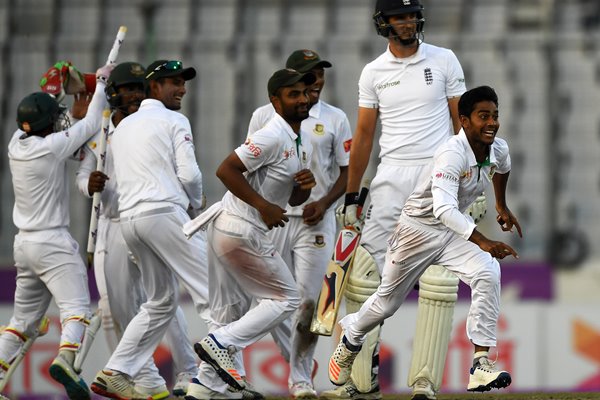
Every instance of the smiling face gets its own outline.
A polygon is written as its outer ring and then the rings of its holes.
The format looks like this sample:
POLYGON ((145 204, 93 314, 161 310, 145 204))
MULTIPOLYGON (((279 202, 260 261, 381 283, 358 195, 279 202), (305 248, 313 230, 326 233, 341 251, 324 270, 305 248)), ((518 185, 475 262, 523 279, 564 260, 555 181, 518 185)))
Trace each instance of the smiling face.
POLYGON ((298 123, 307 118, 308 118, 309 104, 309 89, 312 86, 306 86, 305 82, 300 81, 291 86, 280 88, 275 95, 271 96, 271 101, 277 113, 281 115, 289 123, 298 123))
POLYGON ((472 147, 476 147, 488 146, 492 144, 500 126, 498 118, 498 107, 493 101, 481 101, 474 104, 473 110, 469 116, 460 115, 460 120, 466 135, 472 147))
POLYGON ((323 89, 325 81, 325 71, 323 67, 314 68, 310 71, 315 75, 316 79, 315 83, 309 86, 308 94, 309 96, 309 102, 310 106, 314 105, 319 101, 321 93, 323 89))
POLYGON ((175 76, 173 77, 166 77, 150 81, 150 97, 161 101, 165 106, 167 108, 171 110, 179 110, 181 107, 181 102, 184 95, 186 94, 185 81, 182 76, 175 76))

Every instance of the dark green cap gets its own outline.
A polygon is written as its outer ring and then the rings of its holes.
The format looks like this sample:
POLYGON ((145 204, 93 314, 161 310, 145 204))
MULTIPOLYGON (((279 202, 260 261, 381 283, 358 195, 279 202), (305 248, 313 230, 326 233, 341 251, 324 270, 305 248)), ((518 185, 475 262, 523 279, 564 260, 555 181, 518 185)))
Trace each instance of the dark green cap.
POLYGON ((279 88, 291 86, 300 81, 304 82, 307 85, 312 85, 316 80, 316 76, 312 73, 308 72, 306 73, 302 73, 294 69, 287 68, 276 71, 271 77, 268 82, 268 91, 269 95, 274 95, 279 88))
POLYGON ((301 49, 293 52, 288 58, 286 62, 286 67, 295 69, 300 72, 307 72, 315 68, 320 67, 326 68, 333 67, 331 63, 325 60, 322 60, 318 54, 315 51, 307 49, 301 49))
POLYGON ((182 61, 168 60, 157 60, 148 66, 145 72, 145 80, 147 81, 167 77, 182 76, 184 80, 192 80, 196 75, 196 71, 193 67, 183 68, 182 61))

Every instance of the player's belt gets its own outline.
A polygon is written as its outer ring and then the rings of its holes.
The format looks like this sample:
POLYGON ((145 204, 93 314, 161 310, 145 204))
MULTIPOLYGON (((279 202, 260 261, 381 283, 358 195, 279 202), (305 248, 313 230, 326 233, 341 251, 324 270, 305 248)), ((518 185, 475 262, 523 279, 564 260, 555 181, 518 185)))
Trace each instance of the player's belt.
POLYGON ((162 214, 166 214, 176 212, 176 206, 167 206, 165 207, 161 207, 144 211, 130 215, 125 216, 121 216, 121 220, 129 221, 130 220, 137 219, 150 216, 162 214))

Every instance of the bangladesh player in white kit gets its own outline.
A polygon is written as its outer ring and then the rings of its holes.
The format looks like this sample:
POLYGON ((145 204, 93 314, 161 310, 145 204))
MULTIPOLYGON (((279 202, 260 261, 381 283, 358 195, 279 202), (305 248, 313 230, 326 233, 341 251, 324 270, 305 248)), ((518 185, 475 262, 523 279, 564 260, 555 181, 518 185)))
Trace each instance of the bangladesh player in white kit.
POLYGON ((181 226, 190 220, 187 209, 198 210, 203 206, 202 176, 196 161, 192 133, 188 118, 175 111, 180 109, 182 99, 186 92, 185 82, 195 77, 195 68, 184 68, 180 61, 156 60, 144 72, 146 96, 137 111, 120 122, 113 133, 110 145, 112 151, 117 188, 120 227, 127 246, 133 255, 139 268, 146 299, 123 333, 122 337, 104 369, 98 372, 91 387, 95 393, 112 398, 147 398, 136 390, 131 378, 136 377, 151 357, 177 312, 180 281, 192 298, 198 313, 206 323, 210 323, 208 308, 208 284, 205 238, 199 234, 187 240, 181 231, 181 226))
MULTIPOLYGON (((373 17, 377 33, 388 40, 387 50, 363 68, 359 81, 359 100, 358 115, 350 158, 344 220, 345 226, 361 229, 363 223, 356 216, 357 202, 359 187, 370 158, 378 118, 381 123, 379 165, 370 187, 370 202, 361 239, 361 247, 369 257, 362 258, 363 262, 354 262, 350 277, 359 282, 364 282, 362 294, 375 292, 383 266, 387 241, 397 222, 406 199, 426 173, 434 151, 460 128, 457 107, 459 96, 466 91, 463 71, 457 58, 451 50, 423 42, 423 7, 419 0, 377 0, 373 17)), ((413 387, 413 400, 435 399, 435 392, 441 379, 451 327, 446 324, 439 327, 426 327, 426 334, 416 333, 414 347, 424 350, 414 352, 408 384, 413 387), (445 350, 431 352, 432 347, 445 350), (418 343, 423 338, 429 339, 426 343, 418 343)), ((361 355, 358 359, 351 379, 346 386, 321 394, 329 398, 360 398, 377 399, 381 397, 378 379, 379 326, 369 337, 361 355)), ((434 281, 444 283, 438 292, 451 294, 442 308, 452 313, 459 280, 443 268, 430 270, 424 277, 435 274, 434 281)), ((356 311, 369 295, 365 295, 359 301, 347 302, 349 312, 356 311)), ((451 321, 451 316, 443 321, 451 321)))
POLYGON ((363 305, 357 313, 347 315, 339 322, 345 333, 330 360, 330 378, 334 383, 343 384, 350 376, 352 363, 368 332, 396 312, 427 267, 432 264, 441 265, 454 273, 471 288, 471 305, 467 318, 467 335, 474 348, 473 366, 470 370, 467 391, 483 391, 507 387, 511 382, 510 374, 498 368, 488 357, 489 348, 497 346, 497 326, 500 309, 500 266, 498 260, 510 255, 518 258, 517 253, 507 244, 489 239, 479 232, 472 218, 464 213, 467 209, 486 188, 493 184, 496 202, 497 220, 502 230, 512 232, 514 227, 522 237, 521 227, 507 205, 505 194, 511 163, 506 141, 496 137, 499 128, 497 95, 493 89, 486 85, 468 91, 461 97, 458 105, 462 130, 438 148, 425 176, 407 200, 396 228, 389 240, 381 284, 377 290, 363 305))
MULTIPOLYGON (((317 184, 307 202, 297 207, 286 206, 289 221, 283 228, 271 230, 270 235, 276 248, 291 269, 301 295, 301 306, 292 318, 273 330, 272 334, 290 364, 290 375, 288 381, 291 395, 295 398, 317 398, 312 382, 313 358, 318 336, 310 332, 310 323, 320 289, 320 285, 333 251, 336 229, 334 204, 345 191, 352 133, 348 119, 343 111, 321 100, 320 96, 325 82, 325 69, 332 66, 330 62, 322 59, 314 50, 300 49, 291 53, 286 62, 286 67, 295 69, 300 72, 311 72, 318 78, 309 90, 310 109, 308 118, 302 121, 302 130, 309 135, 312 146, 311 168, 317 184)), ((248 133, 249 138, 273 117, 275 111, 271 103, 256 109, 250 121, 248 133)))
POLYGON ((300 297, 291 271, 274 245, 268 231, 285 226, 288 221, 285 208, 287 204, 294 206, 304 203, 309 197, 315 180, 310 168, 311 146, 307 136, 301 130, 301 122, 308 117, 308 89, 317 80, 312 73, 304 74, 292 69, 282 69, 274 73, 268 81, 268 94, 276 113, 265 127, 256 132, 222 162, 217 171, 217 175, 229 190, 220 203, 205 212, 211 214, 208 223, 211 312, 216 324, 221 326, 195 345, 195 350, 203 361, 198 378, 191 384, 186 397, 190 400, 212 398, 240 398, 245 384, 235 365, 235 359, 241 350, 254 343, 291 315, 300 306, 300 297), (252 299, 257 300, 257 305, 248 311, 252 299), (228 385, 239 392, 228 393, 228 385))
POLYGON ((14 298, 14 312, 9 324, 0 335, 0 380, 4 377, 26 340, 34 335, 53 297, 59 309, 62 328, 58 355, 51 364, 49 371, 52 378, 63 385, 70 399, 86 400, 91 398, 87 385, 75 370, 73 366, 91 315, 87 271, 79 252, 78 244, 69 233, 69 195, 66 160, 100 129, 102 112, 106 105, 104 94, 105 83, 113 65, 99 68, 96 74, 98 82, 86 117, 64 131, 62 125, 63 113, 54 97, 46 93, 38 92, 26 96, 17 107, 17 120, 19 128, 12 137, 8 145, 8 155, 15 197, 13 220, 19 231, 14 240, 14 254, 17 282, 14 298))
MULTIPOLYGON (((119 223, 117 183, 114 173, 111 139, 116 126, 126 117, 137 111, 141 102, 144 98, 144 83, 145 69, 141 64, 133 62, 124 62, 116 66, 109 77, 106 89, 106 96, 112 110, 106 148, 104 173, 96 170, 97 161, 99 157, 97 144, 104 133, 100 132, 84 146, 82 159, 77 174, 77 182, 80 192, 85 196, 90 197, 97 192, 102 192, 94 261, 94 270, 100 298, 98 304, 101 311, 103 327, 111 353, 115 350, 124 330, 146 300, 139 269, 130 256, 119 223)), ((187 322, 182 310, 180 306, 164 337, 172 353, 175 370, 178 374, 173 390, 175 395, 184 395, 190 380, 197 372, 196 357, 187 334, 187 322)), ((169 392, 151 357, 134 380, 136 384, 135 388, 139 393, 152 396, 154 400, 169 397, 169 392)))

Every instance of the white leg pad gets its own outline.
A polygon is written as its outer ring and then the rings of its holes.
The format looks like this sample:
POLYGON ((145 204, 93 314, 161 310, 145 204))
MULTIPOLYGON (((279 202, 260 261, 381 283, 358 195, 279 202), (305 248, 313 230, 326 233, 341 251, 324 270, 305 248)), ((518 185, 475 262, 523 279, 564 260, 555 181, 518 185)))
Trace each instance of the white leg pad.
POLYGON ((454 308, 457 299, 458 283, 458 278, 445 268, 437 265, 431 265, 419 279, 419 296, 417 321, 410 372, 408 378, 408 385, 412 387, 418 378, 425 378, 433 385, 433 389, 437 392, 440 387, 451 333, 454 308))
MULTIPOLYGON (((362 247, 362 246, 358 246, 352 267, 348 277, 348 281, 345 290, 346 304, 347 312, 352 313, 357 312, 365 301, 376 291, 380 283, 380 277, 376 263, 370 254, 362 247)), ((371 391, 372 387, 373 361, 373 355, 379 345, 379 341, 381 328, 378 326, 367 334, 366 339, 362 347, 353 364, 351 376, 352 381, 360 392, 366 393, 371 391)))

